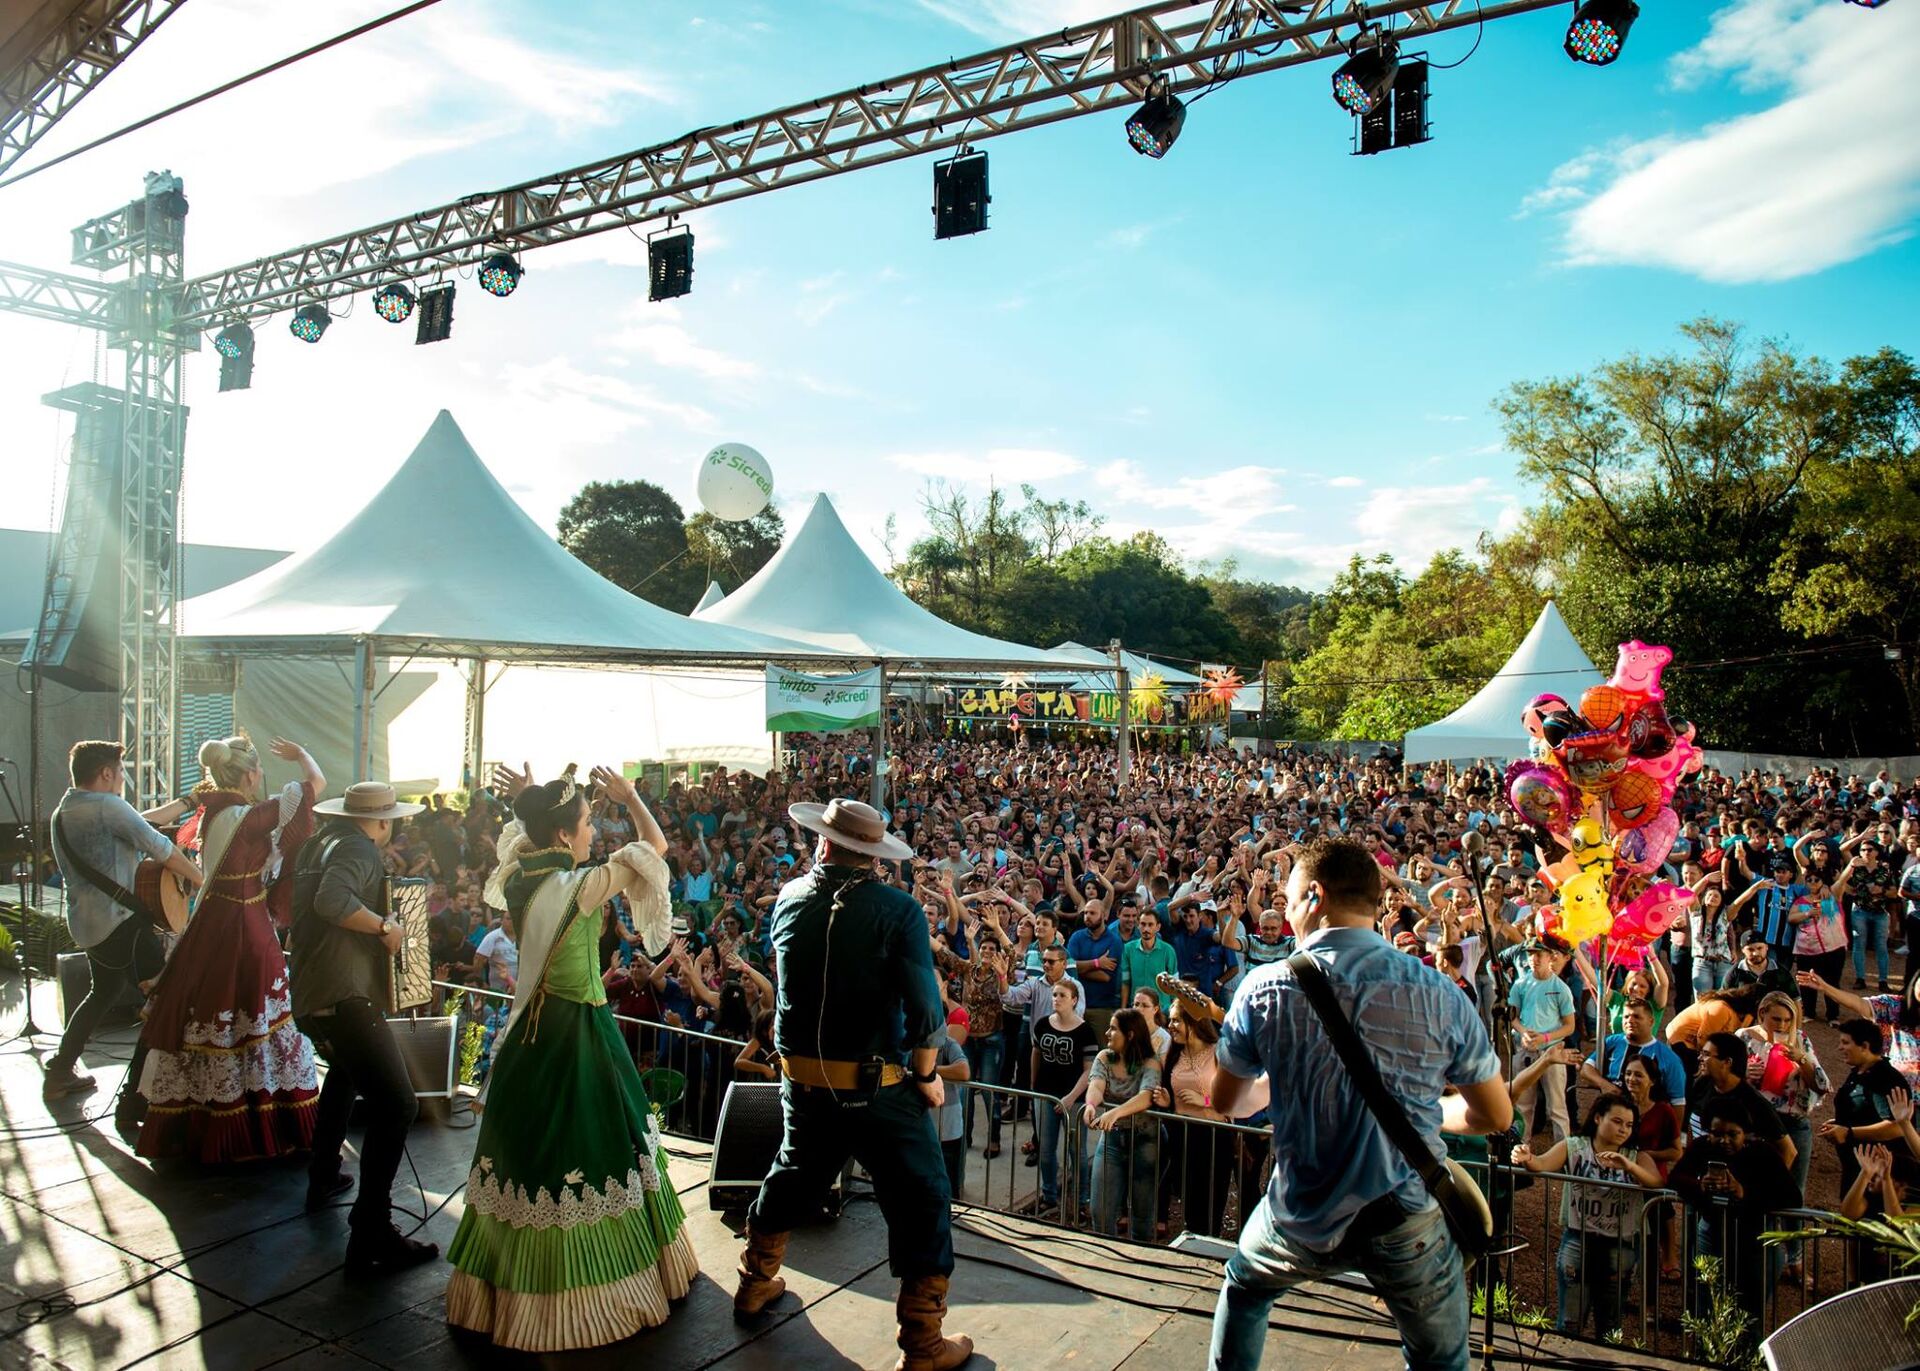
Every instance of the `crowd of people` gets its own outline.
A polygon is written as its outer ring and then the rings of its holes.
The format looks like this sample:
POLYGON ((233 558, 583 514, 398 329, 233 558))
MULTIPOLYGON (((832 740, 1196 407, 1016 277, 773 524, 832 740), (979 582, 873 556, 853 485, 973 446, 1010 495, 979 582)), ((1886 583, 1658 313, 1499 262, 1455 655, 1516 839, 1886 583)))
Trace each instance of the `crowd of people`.
MULTIPOLYGON (((1330 836, 1356 840, 1380 869, 1372 926, 1387 949, 1437 970, 1503 1054, 1520 1136, 1515 1163, 1562 1178, 1561 1326, 1615 1328, 1627 1274, 1642 1262, 1679 1260, 1678 1222, 1644 1239, 1634 1188, 1674 1190, 1686 1201, 1697 1250, 1729 1257, 1754 1251, 1771 1214, 1806 1203, 1851 1215, 1900 1212, 1920 1158, 1912 1108, 1920 1067, 1920 785, 1877 776, 1697 773, 1673 798, 1683 826, 1661 878, 1692 892, 1688 915, 1631 967, 1610 962, 1603 942, 1571 947, 1545 929, 1547 841, 1505 810, 1496 771, 1287 750, 1262 755, 1173 747, 1136 756, 1123 786, 1110 743, 1048 741, 1031 734, 919 740, 886 759, 887 820, 913 855, 876 870, 924 911, 946 1023, 936 1071, 948 1084, 937 1127, 954 1195, 1014 1137, 1035 1181, 1034 1211, 1147 1241, 1181 1225, 1200 1234, 1245 1231, 1273 1166, 1265 1098, 1216 1087, 1239 1053, 1229 1012, 1245 979, 1296 951, 1287 891, 1304 850, 1330 836), (1818 1150, 1837 1158, 1838 1186, 1809 1187, 1818 1150), (1825 1020, 1835 1033, 1825 1061, 1808 1027, 1825 1020)), ((610 887, 586 962, 621 1015, 725 1043, 719 1073, 772 1080, 781 1070, 773 1029, 779 971, 770 918, 786 886, 811 872, 817 853, 792 808, 868 792, 873 758, 843 738, 792 738, 786 766, 762 776, 716 768, 656 793, 599 787, 584 814, 577 859, 587 869, 657 838, 671 912, 668 946, 653 957, 624 888, 610 887)), ((379 851, 384 873, 427 879, 436 978, 501 996, 488 1044, 510 1033, 526 931, 496 898, 511 795, 477 789, 459 805, 433 796, 379 851)), ((317 1113, 312 1058, 270 992, 248 1021, 283 1074, 255 1084, 260 1126, 225 1143, 193 1121, 196 1085, 168 1065, 195 1019, 169 1010, 151 1035, 159 1091, 125 1119, 146 1154, 256 1155, 309 1145, 317 1113)), ((267 873, 304 838, 318 775, 309 774, 226 830, 212 792, 189 804, 207 841, 248 844, 233 902, 264 901, 274 927, 289 921, 267 873)), ((1737 1261, 1741 1298, 1756 1309, 1770 1280, 1797 1272, 1800 1253, 1781 1245, 1768 1261, 1737 1261)), ((79 1088, 66 1048, 49 1068, 49 1093, 79 1088)), ((275 744, 274 755, 311 769, 299 749, 275 744)))

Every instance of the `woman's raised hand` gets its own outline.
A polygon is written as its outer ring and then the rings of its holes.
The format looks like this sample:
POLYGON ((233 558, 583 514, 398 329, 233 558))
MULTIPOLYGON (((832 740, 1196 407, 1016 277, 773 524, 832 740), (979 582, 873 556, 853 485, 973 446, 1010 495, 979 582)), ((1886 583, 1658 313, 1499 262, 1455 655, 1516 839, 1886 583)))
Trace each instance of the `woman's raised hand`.
POLYGON ((300 745, 283 738, 276 737, 269 743, 269 752, 275 757, 284 761, 296 763, 301 762, 307 755, 306 749, 300 745))
POLYGON ((504 764, 496 764, 491 777, 491 788, 509 803, 520 793, 533 784, 533 776, 530 764, 525 763, 519 772, 504 764))
POLYGON ((638 802, 637 792, 631 780, 605 766, 595 766, 590 773, 590 780, 605 795, 624 806, 630 806, 638 802))

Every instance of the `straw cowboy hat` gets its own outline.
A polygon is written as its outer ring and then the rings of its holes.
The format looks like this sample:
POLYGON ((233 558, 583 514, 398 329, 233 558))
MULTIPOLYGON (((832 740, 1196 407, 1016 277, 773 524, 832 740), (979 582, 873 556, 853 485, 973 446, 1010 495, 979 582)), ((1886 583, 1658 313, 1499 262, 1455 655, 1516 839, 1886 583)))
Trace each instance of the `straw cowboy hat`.
POLYGON ((314 804, 314 814, 343 816, 354 819, 375 820, 401 818, 421 813, 426 806, 418 803, 398 801, 394 788, 389 783, 368 781, 352 783, 341 797, 314 804))
POLYGON ((789 815, 802 826, 827 838, 837 846, 854 852, 895 861, 909 860, 915 854, 908 844, 887 832, 886 821, 878 810, 863 802, 835 798, 825 806, 813 803, 796 803, 789 807, 789 815))

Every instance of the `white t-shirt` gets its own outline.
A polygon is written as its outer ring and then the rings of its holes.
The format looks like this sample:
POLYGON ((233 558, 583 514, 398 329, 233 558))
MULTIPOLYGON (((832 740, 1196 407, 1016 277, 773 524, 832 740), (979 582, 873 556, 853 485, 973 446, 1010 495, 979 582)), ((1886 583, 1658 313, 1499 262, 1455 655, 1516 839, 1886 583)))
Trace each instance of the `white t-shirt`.
POLYGON ((502 926, 491 930, 482 938, 476 949, 477 956, 488 961, 488 988, 506 992, 517 982, 519 967, 519 952, 516 944, 502 926))

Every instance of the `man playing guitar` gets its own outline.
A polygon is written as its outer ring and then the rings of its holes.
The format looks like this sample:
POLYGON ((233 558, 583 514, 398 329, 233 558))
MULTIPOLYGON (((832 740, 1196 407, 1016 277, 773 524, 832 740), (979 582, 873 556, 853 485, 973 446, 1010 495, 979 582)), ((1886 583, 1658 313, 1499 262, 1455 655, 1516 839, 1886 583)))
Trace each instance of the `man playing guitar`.
MULTIPOLYGON (((166 871, 197 888, 203 878, 199 868, 152 824, 179 816, 182 800, 143 815, 121 798, 124 776, 122 744, 111 741, 76 742, 69 752, 71 786, 57 806, 51 820, 54 853, 62 874, 68 927, 76 945, 88 955, 90 991, 70 1017, 57 1052, 46 1063, 43 1097, 49 1100, 94 1089, 93 1079, 75 1066, 82 1050, 103 1016, 129 987, 151 980, 161 969, 165 958, 149 911, 139 908, 129 893, 137 882, 137 869, 143 857, 162 864, 166 871)), ((142 1105, 137 1089, 146 1050, 137 1044, 116 1104, 115 1123, 123 1134, 137 1129, 142 1105)))

